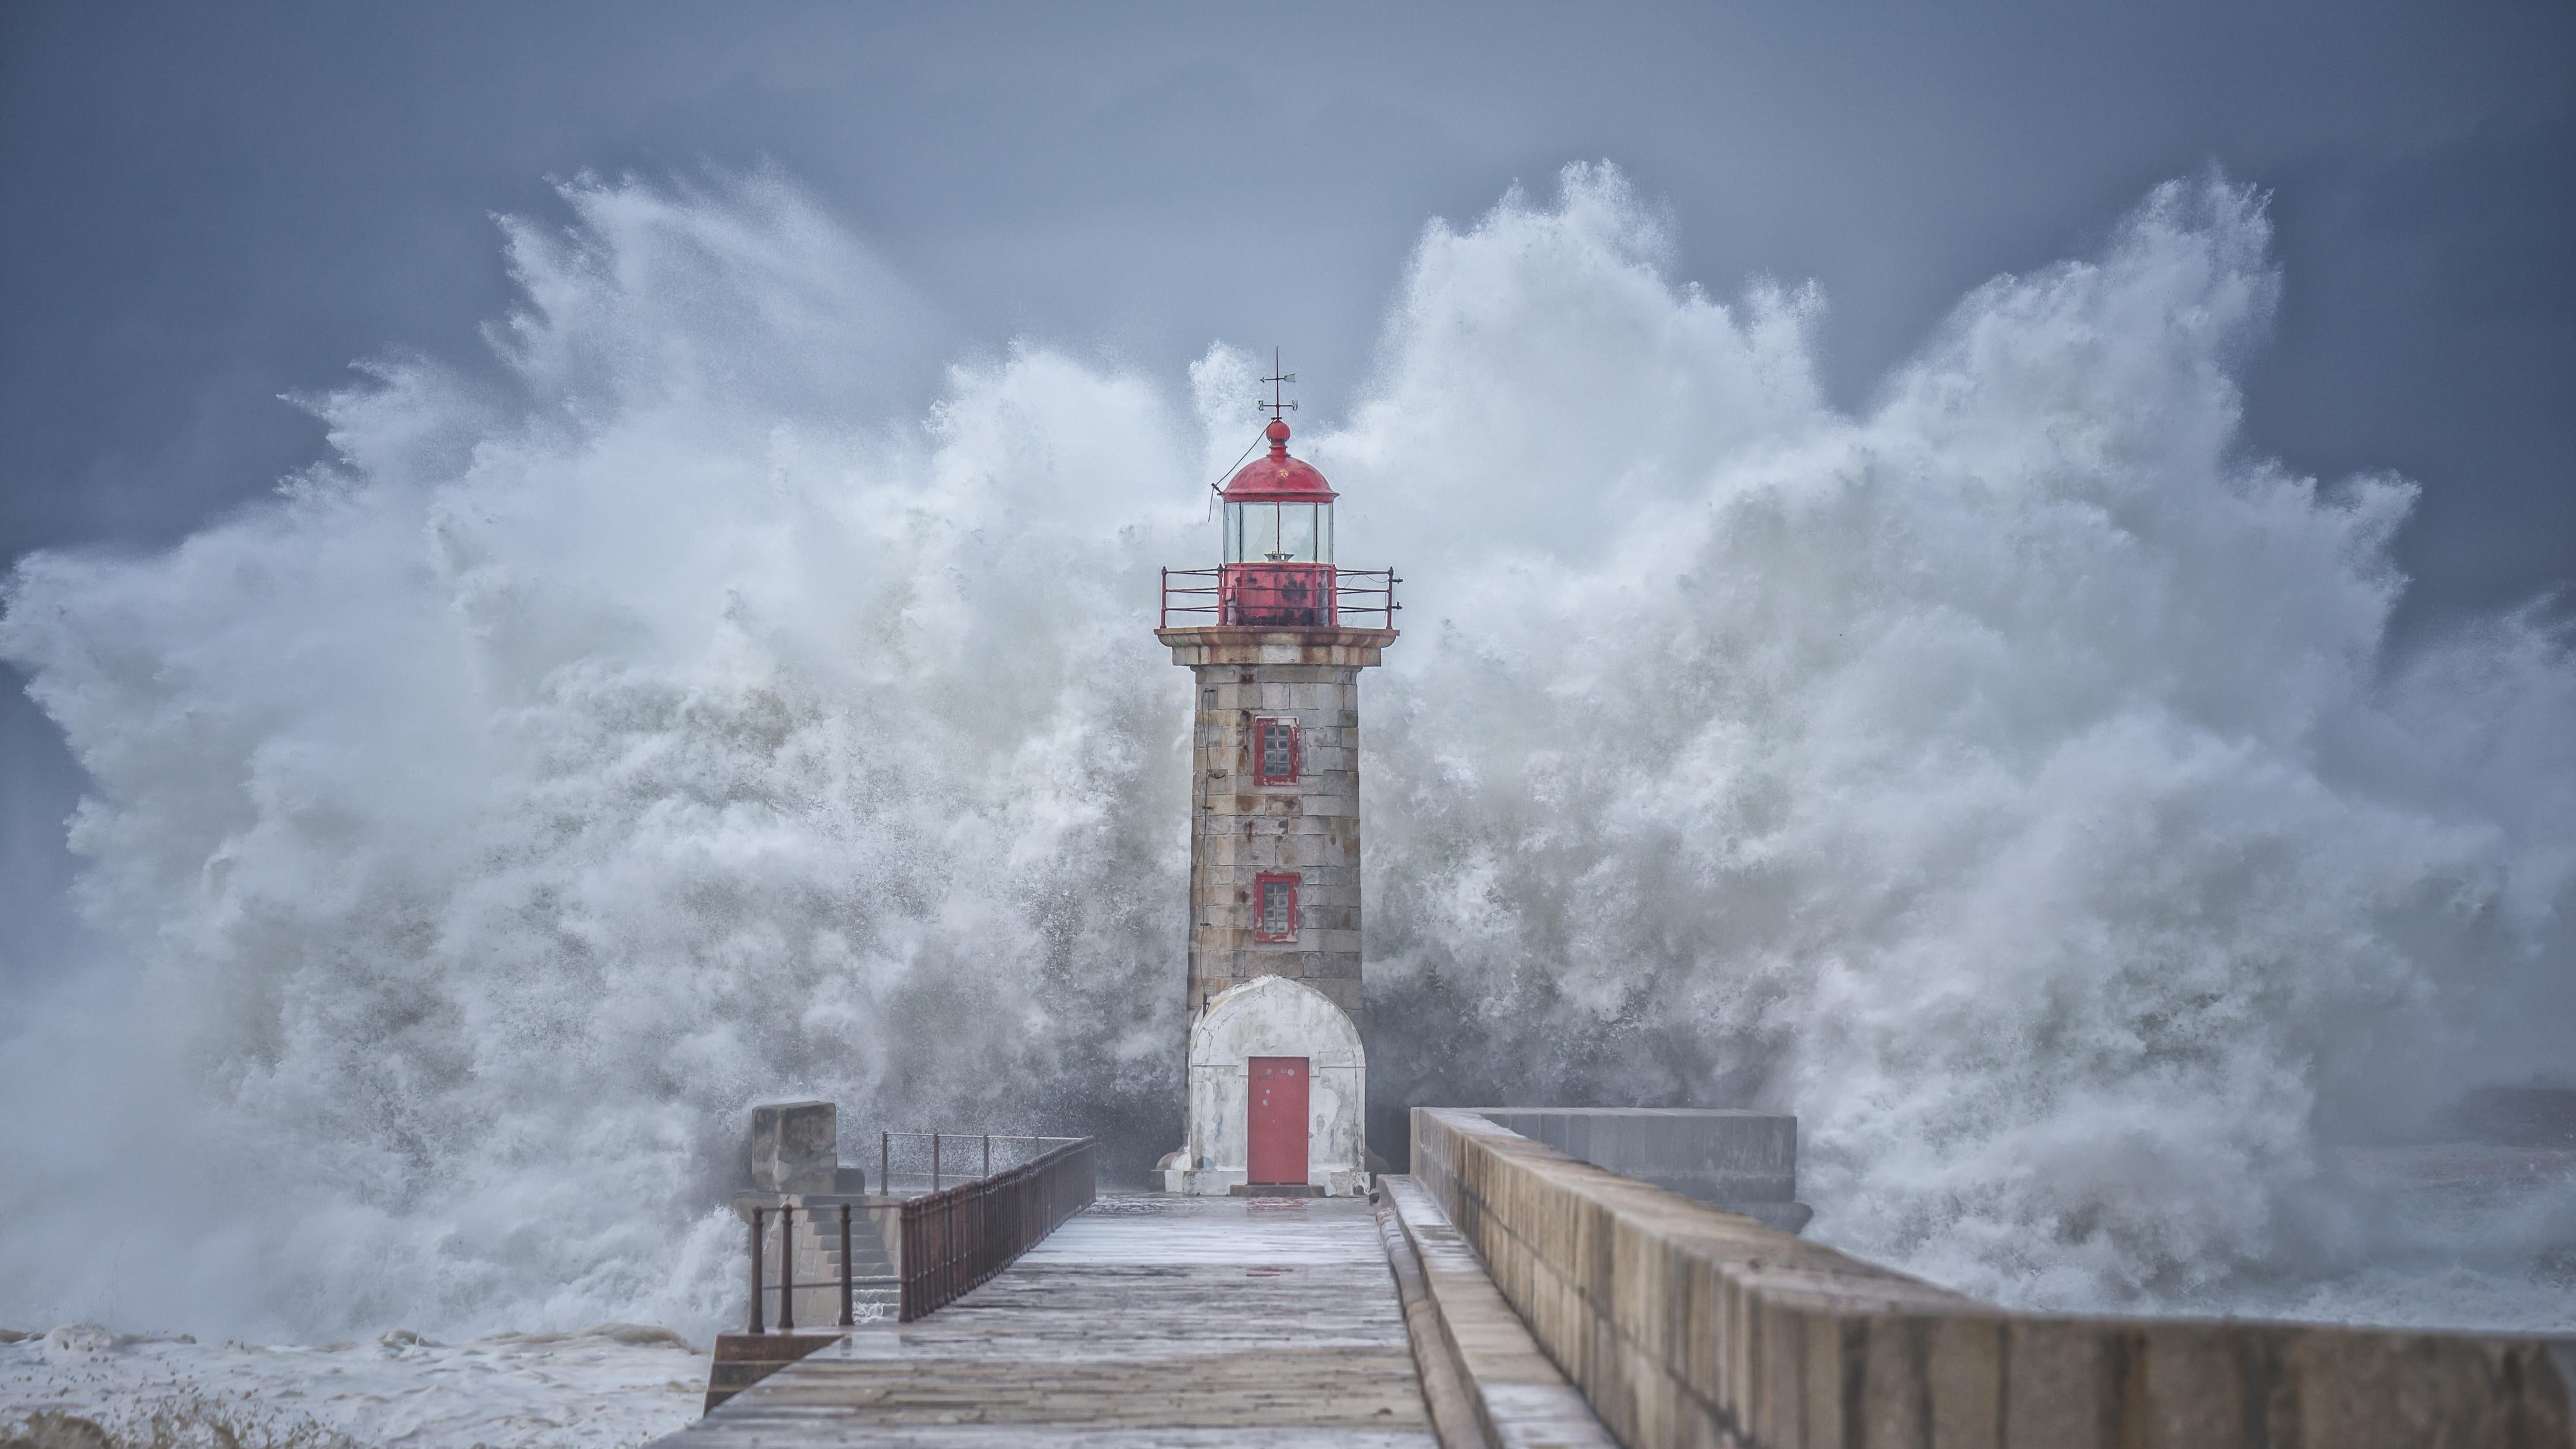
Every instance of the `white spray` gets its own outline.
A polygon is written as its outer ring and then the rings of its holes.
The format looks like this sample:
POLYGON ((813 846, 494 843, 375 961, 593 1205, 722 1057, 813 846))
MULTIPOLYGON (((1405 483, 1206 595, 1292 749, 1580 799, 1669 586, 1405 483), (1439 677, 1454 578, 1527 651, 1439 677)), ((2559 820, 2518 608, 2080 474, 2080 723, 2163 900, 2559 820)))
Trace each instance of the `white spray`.
MULTIPOLYGON (((649 1318, 703 1334, 730 1306, 740 1245, 722 1199, 748 1101, 795 1092, 837 1097, 854 1120, 1086 1127, 1150 1156, 1176 1134, 1187 690, 1149 635, 1155 566, 1206 561, 1201 485, 1245 440, 1252 367, 1222 346, 1193 368, 1191 395, 1036 349, 952 371, 926 420, 895 411, 921 330, 902 288, 781 183, 704 195, 579 184, 570 234, 509 229, 524 307, 495 330, 497 377, 402 364, 319 402, 336 457, 163 555, 22 561, 0 636, 95 781, 73 830, 90 914, 131 947, 129 968, 79 977, 0 1048, 0 1317, 326 1334, 398 1323, 457 1331, 649 1318)), ((2259 203, 2216 178, 2158 189, 2095 260, 1981 288, 1863 416, 1836 411, 1814 381, 1814 294, 1762 290, 1723 306, 1663 275, 1663 241, 1615 171, 1572 168, 1554 206, 1511 197, 1468 232, 1432 227, 1392 308, 1378 379, 1346 425, 1299 441, 1344 493, 1343 554, 1408 575, 1407 637, 1368 686, 1369 942, 1381 1102, 1489 1097, 1762 1102, 1802 1114, 1819 1234, 1965 1288, 2032 1303, 2205 1307, 2303 1299, 2391 1251, 2317 1145, 2468 1082, 2567 1071, 2576 840, 2576 676, 2560 640, 2505 618, 2393 667, 2381 650, 2410 484, 2372 477, 2323 488, 2243 449, 2232 367, 2262 337, 2275 287, 2259 203)))

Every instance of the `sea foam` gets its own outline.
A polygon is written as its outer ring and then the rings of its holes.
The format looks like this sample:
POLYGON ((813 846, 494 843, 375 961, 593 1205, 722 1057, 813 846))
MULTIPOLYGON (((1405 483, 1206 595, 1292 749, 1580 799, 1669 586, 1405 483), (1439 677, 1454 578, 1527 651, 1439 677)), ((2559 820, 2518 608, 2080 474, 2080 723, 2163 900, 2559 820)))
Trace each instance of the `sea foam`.
MULTIPOLYGON (((2389 652, 2409 481, 2306 478, 2244 437, 2237 369, 2265 337, 2279 284, 2260 197, 2215 175, 2158 187, 2091 257, 1979 287, 1864 408, 1838 407, 1817 380, 1823 297, 1768 284, 1723 301, 1671 277, 1669 239, 1615 169, 1583 166, 1464 227, 1430 226, 1391 302, 1376 372, 1345 415, 1295 442, 1341 488, 1344 562, 1402 567, 1405 635, 1364 685, 1370 1035, 1382 1133, 1408 1101, 1756 1103, 1801 1114, 1815 1235, 1981 1295, 2045 1305, 2567 1324, 2531 1275, 2576 1221, 2566 1186, 2436 1233, 2376 1195, 2336 1144, 2403 1131, 2459 1086, 2568 1074, 2576 993, 2576 676, 2563 639, 2517 614, 2389 652)), ((1210 562, 1205 487, 1255 428, 1251 359, 1220 344, 1180 380, 1032 345, 948 368, 927 411, 905 400, 927 360, 922 303, 785 182, 691 192, 586 181, 567 186, 568 226, 507 225, 521 298, 479 370, 396 358, 316 400, 332 452, 268 500, 142 557, 56 551, 17 565, 0 638, 93 782, 72 829, 85 907, 128 958, 65 983, 0 1048, 0 1316, 325 1340, 405 1324, 446 1336, 647 1320, 701 1337, 731 1315, 743 1245, 727 1210, 747 1103, 790 1094, 836 1098, 849 1125, 1098 1131, 1138 1164, 1178 1141, 1187 683, 1152 639, 1157 568, 1210 562)))

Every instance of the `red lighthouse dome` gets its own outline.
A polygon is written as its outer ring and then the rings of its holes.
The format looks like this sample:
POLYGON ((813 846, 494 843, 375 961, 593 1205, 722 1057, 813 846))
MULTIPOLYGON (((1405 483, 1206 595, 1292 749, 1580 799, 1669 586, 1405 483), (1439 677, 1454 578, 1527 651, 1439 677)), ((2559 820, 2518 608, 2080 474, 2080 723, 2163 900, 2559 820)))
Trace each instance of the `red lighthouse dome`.
POLYGON ((1228 503, 1265 502, 1300 503, 1328 503, 1338 496, 1320 473, 1310 465, 1287 454, 1286 445, 1291 433, 1284 420, 1274 418, 1264 431, 1271 445, 1267 456, 1251 462, 1238 471, 1223 490, 1228 503))
POLYGON ((1221 577, 1221 602, 1226 623, 1278 627, 1333 627, 1337 597, 1333 552, 1333 491, 1317 469, 1286 454, 1289 427, 1275 415, 1265 430, 1270 452, 1239 470, 1224 490, 1225 559, 1221 577))

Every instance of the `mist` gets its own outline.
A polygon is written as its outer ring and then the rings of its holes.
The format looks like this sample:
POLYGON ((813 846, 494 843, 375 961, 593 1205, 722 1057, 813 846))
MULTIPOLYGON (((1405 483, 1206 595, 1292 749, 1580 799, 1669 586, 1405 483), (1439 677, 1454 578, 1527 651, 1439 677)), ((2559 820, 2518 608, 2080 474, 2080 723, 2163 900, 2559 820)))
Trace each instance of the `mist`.
MULTIPOLYGON (((2568 1079, 2576 848, 2576 677, 2564 635, 2533 611, 2479 617, 2401 655, 2387 647, 2415 484, 2391 473, 2308 478, 2247 443, 2241 377, 2266 346, 2282 288, 2264 196, 2213 171, 2156 186, 2082 257, 1986 282, 1853 409, 1820 381, 1821 288, 1759 281, 1721 298, 1677 273, 1670 213, 1600 163, 1423 233, 1389 295, 1368 381, 1293 443, 1341 489, 1344 560, 1406 574, 1405 635, 1363 687, 1373 1137, 1408 1104, 1478 1100, 1770 1106, 1801 1115, 1816 1237, 2013 1304, 2567 1328, 2546 1256, 2576 1235, 2570 1192, 2460 1224, 2409 1217, 2340 1168, 2336 1144, 2404 1132, 2468 1086, 2568 1079)), ((823 1095, 853 1124, 1098 1132, 1137 1165, 1178 1141, 1188 682, 1152 641, 1155 570, 1211 554, 1206 487, 1253 434, 1253 339, 1217 343, 1176 374, 1033 343, 952 358, 905 277, 776 170, 692 185, 575 179, 558 193, 570 221, 504 223, 513 302, 473 368, 385 353, 356 385, 308 399, 328 455, 166 550, 33 553, 9 577, 0 641, 89 781, 71 829, 81 908, 118 954, 44 990, 0 1050, 0 1316, 320 1338, 392 1325, 465 1333, 639 1319, 707 1332, 740 1276, 728 1192, 749 1102, 823 1095), (185 1183, 96 1211, 97 1182, 185 1183)))

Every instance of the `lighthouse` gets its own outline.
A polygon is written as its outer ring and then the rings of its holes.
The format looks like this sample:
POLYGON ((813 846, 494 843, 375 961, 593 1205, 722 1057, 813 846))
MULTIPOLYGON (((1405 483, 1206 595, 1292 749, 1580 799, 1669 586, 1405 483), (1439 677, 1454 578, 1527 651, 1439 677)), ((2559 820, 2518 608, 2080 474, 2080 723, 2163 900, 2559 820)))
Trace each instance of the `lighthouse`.
POLYGON ((1160 640, 1194 676, 1185 1146, 1164 1159, 1165 1187, 1172 1192, 1352 1195, 1369 1191, 1364 1119, 1359 677, 1397 637, 1394 571, 1340 569, 1334 559, 1334 491, 1315 468, 1287 452, 1291 433, 1277 386, 1294 375, 1275 374, 1267 454, 1242 467, 1223 488, 1222 563, 1214 569, 1165 570, 1160 640))

